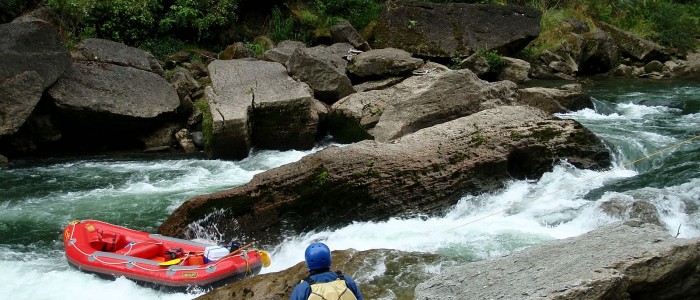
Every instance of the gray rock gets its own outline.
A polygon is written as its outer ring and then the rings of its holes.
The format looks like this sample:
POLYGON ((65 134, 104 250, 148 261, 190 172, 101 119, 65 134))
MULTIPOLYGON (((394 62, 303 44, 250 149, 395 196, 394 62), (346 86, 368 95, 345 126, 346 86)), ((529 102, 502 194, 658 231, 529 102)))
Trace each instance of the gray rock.
POLYGON ((211 88, 207 88, 207 97, 213 120, 213 134, 210 147, 212 157, 240 159, 246 157, 254 141, 256 146, 268 149, 310 149, 313 145, 319 116, 313 113, 311 89, 306 84, 296 81, 289 77, 283 65, 275 62, 240 60, 215 60, 209 66, 212 82, 211 88))
POLYGON ((375 48, 399 48, 421 57, 437 57, 450 59, 459 56, 467 56, 481 49, 490 50, 498 49, 501 54, 511 56, 517 53, 540 34, 541 13, 534 9, 522 6, 507 6, 457 3, 447 4, 431 3, 420 1, 391 2, 383 13, 375 30, 375 48))
POLYGON ((163 76, 163 70, 161 65, 153 55, 140 49, 134 47, 130 47, 122 43, 101 39, 90 38, 83 41, 74 48, 71 54, 75 60, 79 60, 101 62, 113 64, 121 66, 130 67, 151 72, 163 76))
POLYGON ((41 85, 42 80, 38 73, 34 71, 25 71, 14 75, 0 79, 0 137, 16 133, 22 126, 30 115, 39 101, 43 92, 41 85))
POLYGON ((593 103, 588 95, 583 92, 580 84, 568 85, 568 87, 559 89, 555 88, 547 88, 537 87, 520 89, 519 92, 523 102, 531 106, 536 107, 550 113, 560 113, 580 110, 586 108, 593 108, 593 103))
POLYGON ((506 63, 505 66, 498 76, 498 80, 508 80, 517 83, 522 83, 531 79, 528 76, 531 68, 529 63, 523 60, 509 57, 503 57, 506 63))
POLYGON ((347 72, 358 77, 389 77, 409 74, 414 70, 420 67, 424 63, 422 59, 412 57, 410 53, 400 49, 388 48, 383 49, 376 49, 361 53, 353 57, 351 62, 347 65, 347 72))
POLYGON ((204 148, 205 144, 204 135, 202 131, 194 131, 196 132, 192 132, 191 137, 192 135, 192 141, 197 148, 204 148))
POLYGON ((183 128, 181 129, 175 133, 175 139, 178 143, 181 149, 182 148, 183 149, 185 153, 193 153, 197 150, 188 129, 183 128))
POLYGON ((637 67, 621 64, 611 70, 608 74, 608 76, 612 77, 625 78, 636 78, 640 76, 644 73, 644 69, 637 67))
POLYGON ((140 139, 143 143, 145 149, 154 149, 164 147, 169 147, 175 144, 175 133, 179 130, 179 125, 174 123, 167 123, 156 129, 146 134, 140 139))
POLYGON ((246 47, 244 43, 240 42, 237 42, 233 44, 228 46, 224 49, 219 56, 219 59, 225 60, 236 59, 250 58, 255 57, 255 52, 252 50, 246 47))
POLYGON ((662 228, 655 225, 631 220, 595 230, 577 237, 543 243, 501 258, 473 263, 450 269, 416 287, 415 299, 690 299, 700 292, 700 272, 697 267, 700 260, 700 239, 675 239, 662 228))
POLYGON ((343 128, 330 127, 335 137, 347 142, 371 136, 377 141, 386 142, 426 127, 445 122, 486 109, 504 105, 511 105, 517 103, 519 99, 515 84, 507 81, 489 83, 480 79, 469 70, 437 70, 422 76, 413 76, 387 89, 354 94, 340 100, 332 106, 331 124, 342 124, 343 128), (340 119, 333 123, 334 118, 340 119))
POLYGON ((665 48, 649 40, 643 39, 633 33, 625 31, 610 24, 600 21, 595 21, 595 25, 608 33, 614 40, 618 48, 624 53, 634 58, 639 61, 648 62, 654 60, 659 60, 663 61, 667 60, 670 56, 665 48))
POLYGON ((88 61, 79 61, 74 63, 72 68, 49 89, 49 93, 58 107, 63 110, 79 112, 83 114, 107 113, 108 114, 138 118, 153 118, 174 112, 180 106, 180 101, 174 88, 163 78, 152 72, 124 66, 88 61))
POLYGON ((372 50, 371 48, 365 39, 361 37, 354 27, 350 23, 346 21, 341 22, 333 25, 330 28, 331 37, 334 43, 343 43, 347 42, 357 49, 364 51, 372 50))
POLYGON ((278 43, 276 47, 268 50, 264 53, 261 59, 268 61, 281 63, 286 66, 287 61, 296 48, 306 48, 306 45, 302 42, 286 40, 278 43))
POLYGON ((646 73, 661 72, 664 70, 664 64, 659 61, 655 60, 651 61, 644 66, 644 70, 646 73))
POLYGON ((459 67, 468 69, 475 73, 476 75, 481 76, 489 72, 490 70, 490 66, 488 62, 484 56, 480 52, 476 52, 460 62, 459 67))
POLYGON ((390 77, 384 79, 373 81, 369 81, 363 82, 353 86, 357 92, 361 92, 375 90, 380 90, 388 88, 399 83, 406 78, 400 77, 390 77))
POLYGON ((331 104, 340 99, 355 92, 351 82, 346 73, 346 69, 347 61, 329 51, 317 46, 316 48, 296 48, 287 62, 287 68, 290 75, 299 80, 306 83, 313 89, 314 97, 327 103, 331 104))
POLYGON ((594 74, 605 73, 607 72, 617 65, 617 61, 619 56, 619 51, 613 39, 605 32, 597 28, 596 30, 589 32, 584 35, 585 41, 579 66, 581 74, 594 74))
POLYGON ((700 52, 688 53, 686 60, 676 73, 675 71, 676 76, 681 78, 694 79, 700 79, 700 52))
POLYGON ((34 71, 41 79, 36 84, 43 90, 55 83, 59 76, 65 72, 71 64, 71 58, 67 48, 62 43, 60 37, 55 29, 48 24, 40 21, 31 22, 16 22, 0 24, 0 56, 0 80, 8 77, 15 76, 26 71, 34 71))

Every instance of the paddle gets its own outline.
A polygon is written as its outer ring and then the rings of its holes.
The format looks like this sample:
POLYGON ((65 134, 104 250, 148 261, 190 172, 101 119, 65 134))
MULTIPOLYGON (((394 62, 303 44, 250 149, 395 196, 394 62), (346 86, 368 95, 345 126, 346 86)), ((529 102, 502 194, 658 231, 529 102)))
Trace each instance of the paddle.
POLYGON ((255 241, 252 242, 235 250, 226 255, 219 259, 219 260, 232 256, 245 249, 249 247, 254 245, 255 243, 255 241))

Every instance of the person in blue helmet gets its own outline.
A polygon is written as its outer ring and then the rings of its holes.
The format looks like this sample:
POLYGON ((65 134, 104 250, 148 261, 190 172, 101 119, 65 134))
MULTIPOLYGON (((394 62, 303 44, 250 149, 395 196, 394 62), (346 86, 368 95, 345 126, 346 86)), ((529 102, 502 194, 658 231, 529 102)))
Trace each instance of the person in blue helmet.
POLYGON ((330 271, 331 263, 331 251, 325 243, 316 242, 308 246, 305 252, 305 259, 309 272, 309 276, 300 282, 293 290, 290 300, 314 300, 318 299, 335 300, 363 300, 360 290, 354 281, 350 276, 343 274, 339 271, 334 272, 330 271))

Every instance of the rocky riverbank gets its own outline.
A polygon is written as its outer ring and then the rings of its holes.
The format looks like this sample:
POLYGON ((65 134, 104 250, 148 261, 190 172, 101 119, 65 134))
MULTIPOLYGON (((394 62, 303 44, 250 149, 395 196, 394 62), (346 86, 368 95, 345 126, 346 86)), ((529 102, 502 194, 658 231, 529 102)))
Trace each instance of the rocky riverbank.
MULTIPOLYGON (((423 272, 423 282, 415 287, 401 288, 404 279, 394 276, 399 271, 389 271, 372 279, 379 282, 396 282, 393 290, 404 292, 396 298, 430 299, 694 299, 700 292, 700 239, 679 239, 670 235, 660 226, 635 219, 610 225, 573 238, 546 242, 497 258, 471 263, 442 263, 440 275, 434 276, 423 272)), ((196 299, 288 299, 294 286, 305 276, 306 270, 303 262, 284 271, 261 275, 214 290, 196 299)), ((403 270, 420 270, 436 260, 433 254, 404 253, 388 250, 355 251, 351 249, 333 252, 334 267, 357 278, 368 268, 368 264, 385 264, 388 270, 393 270, 393 264, 400 263, 403 270), (401 262, 383 261, 381 257, 402 257, 401 262)), ((368 284, 363 286, 363 296, 368 299, 376 299, 388 296, 368 284)), ((422 274, 418 271, 411 274, 422 274)))

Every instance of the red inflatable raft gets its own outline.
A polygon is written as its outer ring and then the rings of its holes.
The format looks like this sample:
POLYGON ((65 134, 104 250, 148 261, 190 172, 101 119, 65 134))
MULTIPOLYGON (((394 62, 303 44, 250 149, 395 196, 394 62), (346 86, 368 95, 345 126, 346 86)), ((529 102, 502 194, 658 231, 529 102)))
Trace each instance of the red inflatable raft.
POLYGON ((72 221, 63 232, 66 256, 69 264, 81 270, 109 278, 123 276, 149 286, 179 289, 192 286, 215 287, 249 276, 258 274, 263 266, 268 266, 271 260, 265 251, 249 248, 252 243, 231 252, 222 247, 133 230, 95 220, 72 221))

